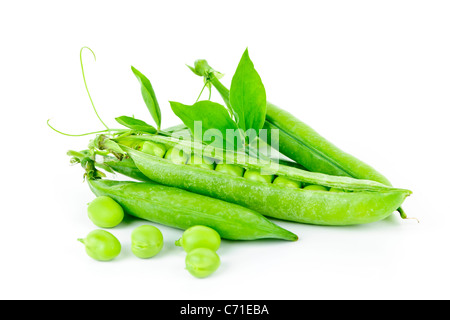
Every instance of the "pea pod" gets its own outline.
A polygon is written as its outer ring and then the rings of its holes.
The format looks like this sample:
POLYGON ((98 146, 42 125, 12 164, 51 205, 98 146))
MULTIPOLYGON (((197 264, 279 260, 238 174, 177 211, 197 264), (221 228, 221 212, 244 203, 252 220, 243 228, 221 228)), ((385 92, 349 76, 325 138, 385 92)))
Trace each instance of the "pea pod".
MULTIPOLYGON (((252 240, 266 238, 270 238, 295 241, 299 238, 294 234, 276 225, 260 214, 252 210, 230 203, 171 187, 161 185, 151 182, 139 182, 104 180, 88 179, 89 186, 96 196, 109 196, 121 205, 128 214, 150 221, 185 230, 196 225, 203 225, 215 229, 224 239, 239 240, 252 240)), ((167 160, 162 160, 171 163, 167 160)))
MULTIPOLYGON (((288 112, 267 101, 266 118, 264 129, 267 129, 267 143, 274 143, 279 146, 279 152, 300 164, 310 171, 323 173, 332 175, 345 176, 361 179, 372 180, 391 186, 390 181, 384 176, 369 165, 353 156, 343 151, 323 137, 309 126, 292 115, 288 112), (278 133, 275 137, 272 133, 276 129, 278 133)), ((195 64, 195 73, 200 76, 204 76, 219 92, 228 108, 231 108, 229 97, 229 91, 219 80, 216 76, 217 72, 209 66, 205 60, 197 60, 195 64)), ((403 219, 407 216, 401 208, 397 208, 403 219)))
MULTIPOLYGON (((261 213, 267 216, 285 220, 322 225, 349 225, 367 223, 384 219, 397 209, 411 192, 408 190, 393 188, 374 181, 353 179, 348 177, 331 176, 319 173, 310 172, 278 164, 277 175, 307 184, 320 185, 328 188, 338 188, 353 192, 340 193, 316 190, 295 189, 284 186, 264 183, 248 180, 242 177, 228 175, 218 172, 194 167, 194 166, 175 164, 165 159, 158 158, 127 147, 121 146, 133 160, 140 171, 152 180, 162 184, 183 189, 243 206, 261 213)), ((176 141, 156 135, 135 138, 150 140, 156 142, 193 148, 189 152, 200 153, 209 148, 194 142, 176 141)), ((246 154, 233 153, 234 163, 238 163, 247 169, 265 169, 269 165, 253 163, 246 154)), ((224 151, 229 158, 229 151, 225 151, 214 148, 212 152, 216 159, 224 160, 224 151)))
POLYGON ((106 157, 103 163, 108 166, 112 168, 116 172, 137 180, 140 181, 149 181, 151 180, 147 177, 141 172, 139 170, 136 166, 131 158, 126 158, 120 161, 115 158, 111 157, 106 157))

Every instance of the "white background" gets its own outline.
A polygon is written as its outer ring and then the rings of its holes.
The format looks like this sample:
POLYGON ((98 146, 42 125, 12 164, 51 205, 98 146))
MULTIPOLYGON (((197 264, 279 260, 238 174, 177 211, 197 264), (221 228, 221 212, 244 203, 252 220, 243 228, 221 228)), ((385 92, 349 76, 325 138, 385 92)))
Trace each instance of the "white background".
POLYGON ((0 100, 2 125, 0 255, 0 299, 448 299, 450 280, 449 235, 449 199, 450 5, 448 1, 230 1, 3 1, 0 6, 0 100), (144 221, 129 221, 112 230, 123 244, 123 253, 111 263, 100 263, 90 259, 77 239, 95 228, 86 215, 86 204, 94 198, 82 178, 82 168, 70 166, 66 151, 84 149, 90 137, 75 138, 59 135, 45 125, 48 117, 56 128, 71 133, 81 133, 103 129, 94 114, 84 88, 79 61, 79 51, 82 46, 90 46, 98 56, 96 62, 87 51, 83 54, 87 81, 95 104, 104 121, 113 127, 116 116, 131 115, 152 122, 142 99, 138 83, 130 69, 131 64, 150 77, 161 106, 164 128, 179 123, 167 104, 169 100, 194 103, 203 82, 185 67, 199 58, 206 58, 214 68, 225 73, 224 83, 228 85, 242 53, 247 47, 266 88, 268 99, 291 112, 341 148, 367 162, 389 177, 395 186, 411 189, 414 193, 404 204, 407 214, 420 220, 401 221, 396 214, 384 221, 363 226, 345 227, 323 227, 284 222, 278 224, 300 235, 300 241, 293 243, 279 241, 225 242, 219 251, 222 261, 220 269, 210 278, 199 280, 190 276, 184 268, 184 252, 172 244, 182 231, 160 226, 165 238, 165 249, 152 260, 138 260, 129 250, 131 230, 144 221))

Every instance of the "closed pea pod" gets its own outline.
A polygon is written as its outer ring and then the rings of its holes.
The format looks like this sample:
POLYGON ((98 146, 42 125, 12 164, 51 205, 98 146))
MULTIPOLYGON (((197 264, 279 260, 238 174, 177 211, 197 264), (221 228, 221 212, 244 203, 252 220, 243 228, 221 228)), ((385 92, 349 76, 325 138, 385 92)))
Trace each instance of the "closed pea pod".
MULTIPOLYGON (((216 199, 189 192, 176 188, 166 186, 151 182, 140 182, 88 179, 89 186, 96 196, 106 195, 118 202, 128 214, 150 221, 185 230, 196 225, 204 225, 216 230, 222 238, 233 240, 253 240, 265 238, 270 238, 294 241, 298 239, 296 235, 276 225, 260 214, 252 210, 216 199)), ((200 168, 195 168, 203 172, 210 172, 200 168)))

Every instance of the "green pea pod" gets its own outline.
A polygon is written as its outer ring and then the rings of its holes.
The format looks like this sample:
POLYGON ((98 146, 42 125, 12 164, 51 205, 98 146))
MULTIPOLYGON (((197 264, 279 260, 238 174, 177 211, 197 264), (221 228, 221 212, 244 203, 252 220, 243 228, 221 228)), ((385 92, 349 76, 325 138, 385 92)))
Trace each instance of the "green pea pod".
POLYGON ((276 225, 260 214, 254 211, 234 204, 192 193, 187 191, 150 182, 137 182, 87 179, 91 190, 98 196, 109 196, 121 205, 128 214, 150 221, 185 230, 196 225, 204 225, 216 230, 222 238, 233 240, 252 240, 266 238, 270 238, 294 241, 298 239, 296 235, 276 225))
POLYGON ((104 161, 103 163, 111 168, 116 172, 124 175, 139 181, 150 181, 150 179, 141 172, 136 166, 131 158, 126 158, 120 161, 115 158, 111 157, 105 157, 104 161))
MULTIPOLYGON (((325 186, 329 188, 338 188, 353 192, 341 193, 288 188, 284 186, 262 183, 239 177, 227 175, 211 170, 205 170, 192 166, 175 164, 169 161, 148 155, 136 150, 123 146, 123 148, 134 161, 139 170, 152 180, 162 184, 183 189, 243 206, 261 213, 267 216, 285 220, 322 225, 350 225, 374 222, 385 218, 397 209, 411 192, 407 190, 394 188, 372 181, 314 173, 278 164, 277 175, 305 183, 325 186)), ((265 165, 256 164, 251 162, 246 155, 234 153, 235 161, 247 169, 264 169, 265 165)), ((185 142, 174 142, 165 137, 147 135, 146 139, 161 143, 177 143, 182 146, 185 142)), ((200 152, 204 151, 203 147, 191 142, 192 152, 200 152)), ((215 157, 221 160, 221 151, 214 150, 215 157)))
MULTIPOLYGON (((168 129, 165 129, 165 131, 171 133, 173 137, 178 138, 180 138, 186 140, 191 140, 192 136, 190 131, 185 124, 181 124, 180 125, 174 126, 168 129)), ((281 164, 297 168, 304 170, 308 170, 303 166, 297 162, 286 159, 275 159, 281 164)))
MULTIPOLYGON (((279 146, 279 151, 284 155, 304 166, 308 171, 319 172, 332 175, 345 176, 361 179, 372 180, 391 186, 390 181, 384 176, 369 165, 353 156, 343 151, 323 137, 309 126, 298 119, 288 112, 267 101, 266 120, 263 128, 267 130, 267 143, 274 143, 279 146), (275 128, 278 131, 277 139, 271 134, 275 128)), ((219 80, 215 75, 217 72, 209 66, 205 60, 198 60, 195 65, 198 70, 196 74, 206 77, 210 82, 219 92, 227 106, 231 108, 229 95, 229 91, 219 80)), ((407 216, 401 208, 397 208, 403 219, 407 216)))
MULTIPOLYGON (((310 127, 298 119, 288 112, 283 110, 271 103, 267 102, 266 120, 264 128, 268 129, 267 143, 272 142, 270 133, 272 129, 279 129, 279 141, 277 141, 280 152, 291 159, 296 161, 310 171, 323 173, 332 175, 347 176, 359 179, 373 180, 387 185, 391 185, 387 178, 365 163, 351 155, 344 152, 325 139, 310 127)), ((229 91, 213 74, 204 69, 203 73, 211 75, 208 79, 221 95, 226 105, 230 106, 229 95, 229 91)), ((210 68, 209 64, 199 64, 210 68)))

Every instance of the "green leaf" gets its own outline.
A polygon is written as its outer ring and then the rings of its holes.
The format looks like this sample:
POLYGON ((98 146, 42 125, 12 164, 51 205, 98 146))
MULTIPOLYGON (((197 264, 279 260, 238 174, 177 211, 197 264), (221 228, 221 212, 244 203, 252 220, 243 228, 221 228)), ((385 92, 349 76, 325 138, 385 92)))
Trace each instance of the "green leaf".
POLYGON ((157 130, 152 126, 141 120, 126 116, 116 117, 115 119, 118 123, 126 127, 139 132, 153 134, 157 133, 157 130))
POLYGON ((147 107, 154 120, 157 125, 158 130, 160 130, 161 124, 161 113, 160 108, 158 103, 152 86, 148 78, 146 77, 139 71, 132 66, 131 68, 141 85, 141 90, 142 96, 147 107))
POLYGON ((248 53, 248 49, 246 49, 240 61, 236 71, 233 77, 230 89, 230 101, 238 127, 245 131, 253 129, 258 133, 264 124, 266 113, 266 94, 264 86, 259 75, 255 69, 253 63, 250 58, 248 53))
POLYGON ((213 145, 217 147, 226 148, 241 149, 243 146, 242 135, 237 126, 229 114, 225 107, 217 103, 210 101, 200 101, 191 106, 171 101, 170 104, 173 111, 183 122, 190 130, 194 138, 213 145))

